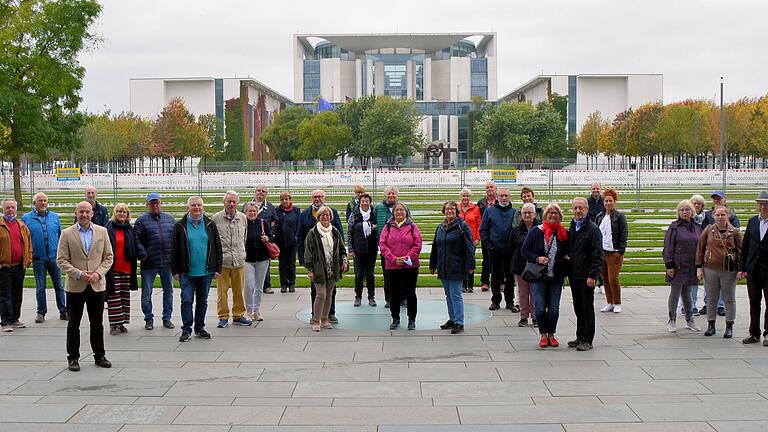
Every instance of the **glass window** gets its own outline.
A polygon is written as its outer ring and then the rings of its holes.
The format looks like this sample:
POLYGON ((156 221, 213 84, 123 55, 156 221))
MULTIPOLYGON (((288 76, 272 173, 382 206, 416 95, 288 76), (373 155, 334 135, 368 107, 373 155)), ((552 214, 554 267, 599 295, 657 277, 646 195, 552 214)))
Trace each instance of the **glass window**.
POLYGON ((471 89, 471 96, 473 97, 478 96, 484 98, 482 99, 487 99, 487 86, 472 86, 471 89))
POLYGON ((474 73, 472 74, 471 75, 471 85, 474 86, 487 86, 487 75, 483 73, 474 73))
POLYGON ((319 88, 305 88, 304 91, 304 101, 310 102, 313 101, 320 96, 320 93, 319 88))
POLYGON ((305 74, 310 73, 314 73, 319 74, 320 72, 320 61, 318 60, 304 60, 304 72, 305 74))
POLYGON ((479 72, 487 73, 487 59, 485 58, 474 58, 476 59, 471 59, 471 73, 481 73, 479 72))

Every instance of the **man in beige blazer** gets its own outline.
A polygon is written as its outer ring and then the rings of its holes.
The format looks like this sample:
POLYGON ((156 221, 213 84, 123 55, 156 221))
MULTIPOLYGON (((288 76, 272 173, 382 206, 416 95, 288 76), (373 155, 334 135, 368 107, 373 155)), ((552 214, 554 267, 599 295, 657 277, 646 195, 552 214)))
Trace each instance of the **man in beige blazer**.
POLYGON ((83 201, 76 206, 76 217, 77 223, 62 231, 57 252, 57 264, 67 277, 65 287, 69 317, 67 336, 68 368, 72 371, 79 371, 80 322, 86 307, 88 312, 90 325, 90 341, 94 356, 95 364, 108 369, 112 365, 105 357, 103 326, 103 315, 106 286, 105 276, 113 263, 113 251, 106 229, 91 222, 94 210, 89 202, 83 201))

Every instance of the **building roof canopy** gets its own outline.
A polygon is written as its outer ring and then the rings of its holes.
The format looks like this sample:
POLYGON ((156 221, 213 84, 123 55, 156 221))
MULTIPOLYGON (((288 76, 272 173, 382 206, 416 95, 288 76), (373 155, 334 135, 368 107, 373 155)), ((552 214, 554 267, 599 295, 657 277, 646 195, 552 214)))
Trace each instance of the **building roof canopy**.
MULTIPOLYGON (((303 42, 310 38, 320 38, 328 41, 341 48, 358 53, 362 53, 368 50, 387 48, 407 48, 423 50, 429 53, 438 51, 449 47, 460 40, 479 35, 484 36, 492 36, 488 33, 460 33, 438 34, 412 34, 398 33, 396 34, 350 34, 336 35, 332 34, 324 35, 304 35, 298 36, 303 42)), ((307 40, 306 45, 312 45, 307 40)))

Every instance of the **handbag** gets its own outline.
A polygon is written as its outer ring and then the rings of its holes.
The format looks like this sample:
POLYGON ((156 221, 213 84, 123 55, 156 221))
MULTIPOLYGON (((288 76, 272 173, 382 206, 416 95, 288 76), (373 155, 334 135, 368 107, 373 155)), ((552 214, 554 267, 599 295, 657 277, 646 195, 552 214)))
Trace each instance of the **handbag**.
POLYGON ((728 252, 727 247, 724 241, 723 235, 718 232, 719 237, 724 250, 725 254, 723 265, 723 271, 730 272, 735 272, 737 266, 736 259, 734 254, 728 252))
MULTIPOLYGON (((527 282, 537 282, 541 281, 545 279, 546 275, 547 266, 540 264, 537 262, 527 262, 523 271, 521 275, 522 279, 527 282)), ((557 240, 552 240, 548 249, 547 248, 546 256, 548 256, 553 244, 551 243, 557 240)))
MULTIPOLYGON (((272 242, 264 242, 264 244, 268 252, 270 259, 277 259, 280 255, 280 250, 278 246, 274 243, 272 242)), ((262 231, 262 235, 265 231, 264 223, 263 219, 260 219, 262 231)))

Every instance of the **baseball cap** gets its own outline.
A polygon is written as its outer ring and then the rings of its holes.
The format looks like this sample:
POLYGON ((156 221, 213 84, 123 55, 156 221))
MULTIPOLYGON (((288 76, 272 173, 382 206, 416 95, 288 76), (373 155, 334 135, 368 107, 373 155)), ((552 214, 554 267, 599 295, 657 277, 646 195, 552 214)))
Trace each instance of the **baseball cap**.
POLYGON ((716 190, 711 194, 711 198, 717 197, 724 198, 726 197, 726 194, 724 190, 716 190))
POLYGON ((149 202, 155 200, 160 200, 161 198, 160 194, 156 192, 152 192, 148 194, 146 198, 146 202, 149 202))

